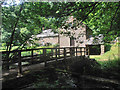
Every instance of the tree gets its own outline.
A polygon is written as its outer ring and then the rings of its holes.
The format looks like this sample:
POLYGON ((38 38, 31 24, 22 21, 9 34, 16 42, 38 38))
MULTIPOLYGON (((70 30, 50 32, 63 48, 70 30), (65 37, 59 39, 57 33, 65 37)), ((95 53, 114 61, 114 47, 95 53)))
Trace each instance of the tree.
POLYGON ((76 19, 85 24, 90 28, 92 29, 95 35, 102 34, 104 35, 104 42, 110 41, 114 39, 118 36, 119 36, 120 32, 119 22, 118 22, 120 19, 119 14, 120 16, 120 2, 83 2, 85 3, 81 2, 71 2, 67 3, 60 3, 63 4, 58 6, 61 6, 61 9, 57 11, 58 16, 67 16, 72 14, 76 19))
MULTIPOLYGON (((32 36, 33 35, 40 33, 41 33, 42 28, 44 27, 46 29, 52 27, 54 27, 52 23, 55 19, 51 20, 51 18, 46 18, 44 14, 43 16, 43 13, 37 13, 37 9, 36 9, 39 5, 38 6, 36 2, 36 7, 34 3, 23 3, 21 4, 16 6, 16 4, 14 7, 14 5, 7 7, 3 7, 2 10, 2 14, 3 24, 2 31, 3 37, 2 42, 5 43, 7 47, 6 50, 9 51, 12 49, 12 45, 15 46, 15 45, 20 46, 16 49, 20 49, 22 48, 26 45, 28 41, 32 43, 34 43, 33 40, 30 39, 32 36), (35 7, 34 9, 32 8, 35 7)), ((48 6, 45 2, 45 4, 42 5, 46 7, 48 6)))
POLYGON ((12 5, 8 7, 4 7, 2 8, 3 28, 3 42, 6 43, 7 49, 9 51, 11 50, 12 46, 17 44, 19 47, 20 48, 24 47, 26 45, 27 41, 30 41, 31 36, 42 32, 42 28, 44 27, 44 29, 52 28, 55 30, 64 26, 66 26, 65 22, 69 15, 70 16, 71 15, 75 17, 80 23, 74 24, 74 28, 78 26, 79 24, 83 23, 87 25, 88 27, 92 29, 95 35, 102 34, 104 35, 104 41, 110 41, 112 40, 120 34, 120 30, 119 32, 120 27, 119 23, 120 15, 120 3, 118 2, 23 2, 22 4, 16 5, 12 5), (107 37, 110 36, 109 38, 107 37))

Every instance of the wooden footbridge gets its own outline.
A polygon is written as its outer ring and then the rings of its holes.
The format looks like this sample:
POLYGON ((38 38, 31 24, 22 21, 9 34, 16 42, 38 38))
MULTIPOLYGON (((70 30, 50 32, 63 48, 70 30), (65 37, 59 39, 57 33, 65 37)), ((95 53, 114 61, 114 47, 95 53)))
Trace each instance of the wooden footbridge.
POLYGON ((22 74, 22 67, 26 65, 29 66, 34 64, 43 63, 44 61, 45 65, 46 67, 46 64, 50 61, 58 61, 59 59, 66 60, 66 58, 69 58, 67 57, 71 58, 77 56, 75 57, 80 56, 89 55, 88 53, 88 49, 84 47, 65 47, 63 48, 41 48, 33 49, 19 50, 7 51, 1 52, 2 54, 2 67, 3 71, 5 69, 10 70, 13 65, 17 65, 18 71, 18 73, 22 74))

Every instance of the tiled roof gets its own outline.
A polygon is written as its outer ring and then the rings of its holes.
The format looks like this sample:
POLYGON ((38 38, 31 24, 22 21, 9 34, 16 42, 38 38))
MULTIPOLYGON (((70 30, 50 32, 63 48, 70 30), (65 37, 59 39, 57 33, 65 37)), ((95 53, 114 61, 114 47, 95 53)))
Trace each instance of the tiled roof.
POLYGON ((51 30, 53 29, 48 29, 46 30, 42 30, 44 31, 40 34, 36 35, 36 39, 37 38, 47 37, 58 36, 58 33, 55 33, 51 30))
POLYGON ((93 37, 89 37, 91 38, 87 39, 85 43, 88 45, 94 45, 99 44, 103 44, 103 35, 101 33, 100 35, 93 37))

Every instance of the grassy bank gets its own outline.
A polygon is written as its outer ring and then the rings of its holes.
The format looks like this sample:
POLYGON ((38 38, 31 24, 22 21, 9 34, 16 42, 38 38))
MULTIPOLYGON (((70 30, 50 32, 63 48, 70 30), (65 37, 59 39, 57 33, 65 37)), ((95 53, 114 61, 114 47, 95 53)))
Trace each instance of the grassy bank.
POLYGON ((97 60, 97 62, 101 64, 102 68, 119 68, 120 66, 120 59, 118 57, 118 44, 114 44, 114 46, 113 44, 110 50, 110 51, 105 52, 103 55, 91 55, 90 58, 93 58, 97 60))
POLYGON ((113 46, 112 44, 110 51, 105 52, 103 55, 91 55, 90 58, 94 58, 98 61, 104 61, 111 60, 118 59, 118 44, 114 44, 113 46))

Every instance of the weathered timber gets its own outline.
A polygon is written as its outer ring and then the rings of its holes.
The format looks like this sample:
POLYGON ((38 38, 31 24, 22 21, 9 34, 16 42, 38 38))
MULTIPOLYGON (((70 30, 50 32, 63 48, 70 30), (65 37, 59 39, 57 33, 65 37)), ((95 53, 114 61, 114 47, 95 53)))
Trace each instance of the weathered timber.
POLYGON ((31 63, 33 63, 33 49, 31 52, 32 60, 31 58, 31 63))
POLYGON ((45 64, 45 68, 47 65, 46 54, 46 48, 44 48, 43 51, 44 60, 45 64))
POLYGON ((85 51, 84 51, 85 49, 82 51, 83 50, 81 49, 85 47, 63 47, 61 48, 44 48, 31 49, 21 50, 5 51, 2 52, 2 55, 6 57, 4 57, 2 58, 3 64, 3 66, 8 67, 7 70, 8 70, 10 65, 16 65, 14 64, 18 63, 18 68, 19 68, 18 70, 20 71, 18 71, 21 75, 22 73, 22 62, 28 62, 28 65, 31 65, 36 63, 40 63, 44 62, 46 67, 47 61, 55 61, 53 60, 57 61, 59 59, 63 58, 63 60, 66 64, 66 58, 69 57, 78 56, 82 56, 81 52, 82 53, 83 52, 87 52, 89 50, 85 51), (30 52, 30 54, 25 56, 21 56, 23 55, 22 52, 30 52), (9 55, 12 53, 14 56, 12 58, 9 56, 6 55, 10 54, 9 55), (37 50, 41 52, 43 53, 36 52, 38 53, 34 52, 37 51, 37 50), (49 53, 48 50, 48 49, 49 49, 49 53), (15 52, 15 56, 14 54, 15 52))
POLYGON ((22 66, 21 55, 21 51, 19 51, 18 54, 18 61, 19 59, 18 64, 18 74, 21 75, 22 75, 22 66))

